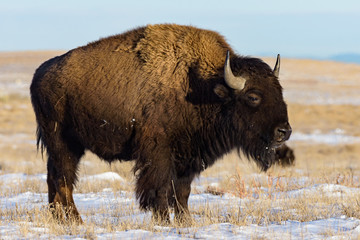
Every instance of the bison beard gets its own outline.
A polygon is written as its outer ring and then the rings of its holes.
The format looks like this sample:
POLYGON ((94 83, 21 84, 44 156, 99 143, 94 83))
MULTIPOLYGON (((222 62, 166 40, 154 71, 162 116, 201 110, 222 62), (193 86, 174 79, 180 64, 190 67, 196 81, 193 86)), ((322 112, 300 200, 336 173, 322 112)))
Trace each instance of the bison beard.
POLYGON ((38 143, 48 156, 48 187, 50 208, 56 218, 63 221, 65 212, 67 219, 82 222, 72 197, 79 162, 85 151, 90 150, 107 162, 135 160, 134 171, 137 177, 136 194, 141 208, 153 211, 154 219, 164 223, 170 223, 168 206, 174 207, 176 222, 191 223, 188 202, 192 180, 220 157, 234 149, 240 150, 257 163, 262 170, 267 170, 272 164, 291 165, 294 160, 293 151, 284 144, 291 134, 291 128, 288 122, 287 108, 282 96, 282 89, 278 80, 280 63, 278 58, 274 71, 260 59, 237 56, 221 35, 214 32, 187 26, 171 25, 149 25, 122 34, 103 39, 49 60, 42 64, 35 72, 30 90, 38 127, 37 131, 38 143))

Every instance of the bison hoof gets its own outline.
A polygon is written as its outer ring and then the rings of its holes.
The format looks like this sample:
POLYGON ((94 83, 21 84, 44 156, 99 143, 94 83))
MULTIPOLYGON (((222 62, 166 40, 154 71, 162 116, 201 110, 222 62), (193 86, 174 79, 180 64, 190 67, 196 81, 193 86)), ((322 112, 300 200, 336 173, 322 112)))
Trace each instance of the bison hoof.
POLYGON ((71 209, 64 209, 64 208, 61 204, 57 203, 53 204, 52 202, 50 205, 49 203, 49 210, 54 220, 56 221, 60 224, 74 224, 79 225, 83 224, 83 221, 81 217, 77 212, 71 211, 71 209))
POLYGON ((162 213, 153 211, 152 217, 152 221, 154 225, 167 226, 169 226, 171 224, 169 214, 167 213, 162 213))
POLYGON ((194 223, 194 221, 190 214, 184 214, 180 216, 175 216, 174 221, 177 226, 182 227, 189 227, 193 225, 194 223))

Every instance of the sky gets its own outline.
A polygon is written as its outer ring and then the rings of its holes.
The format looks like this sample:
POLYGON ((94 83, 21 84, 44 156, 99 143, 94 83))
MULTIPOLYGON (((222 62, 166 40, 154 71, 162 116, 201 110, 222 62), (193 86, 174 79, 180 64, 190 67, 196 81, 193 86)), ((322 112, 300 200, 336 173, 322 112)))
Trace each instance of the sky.
POLYGON ((182 0, 178 1, 162 0, 125 0, 104 0, 98 1, 82 0, 0 0, 0 51, 47 50, 69 50, 110 35, 118 34, 131 29, 148 24, 165 23, 173 23, 191 25, 216 31, 224 36, 237 53, 245 55, 262 56, 274 56, 279 53, 287 57, 301 57, 324 58, 339 54, 348 53, 360 54, 360 0, 271 0, 182 0))

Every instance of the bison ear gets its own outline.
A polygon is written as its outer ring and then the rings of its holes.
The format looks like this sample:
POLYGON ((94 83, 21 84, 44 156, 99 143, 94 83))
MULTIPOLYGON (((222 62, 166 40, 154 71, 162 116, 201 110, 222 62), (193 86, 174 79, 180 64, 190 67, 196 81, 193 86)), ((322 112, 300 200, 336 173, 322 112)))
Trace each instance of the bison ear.
POLYGON ((227 88, 223 85, 219 84, 217 84, 214 89, 215 94, 220 98, 226 100, 230 98, 229 92, 227 88))

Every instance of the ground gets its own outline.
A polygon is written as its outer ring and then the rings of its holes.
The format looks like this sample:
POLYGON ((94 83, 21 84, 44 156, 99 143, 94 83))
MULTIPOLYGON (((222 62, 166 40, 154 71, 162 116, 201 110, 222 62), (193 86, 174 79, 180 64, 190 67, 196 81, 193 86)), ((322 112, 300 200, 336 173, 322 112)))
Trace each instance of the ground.
MULTIPOLYGON (((73 225, 60 225, 53 221, 46 209, 47 196, 46 175, 46 162, 36 150, 35 130, 36 124, 29 97, 29 87, 32 75, 41 62, 63 52, 0 52, 0 239, 37 238, 73 238, 98 239, 118 238, 225 239, 229 238, 238 239, 360 239, 360 83, 360 65, 322 61, 291 59, 282 59, 280 77, 289 111, 293 133, 288 144, 294 149, 297 158, 295 165, 288 168, 274 167, 265 173, 260 172, 254 164, 234 153, 227 155, 206 171, 193 183, 189 206, 195 222, 192 227, 184 227, 173 224, 167 227, 158 226, 150 221, 150 214, 140 211, 134 196, 134 178, 131 171, 132 163, 105 164, 89 152, 81 163, 78 183, 74 197, 85 224, 81 226, 73 225)), ((269 65, 274 66, 275 58, 263 58, 269 65)))

